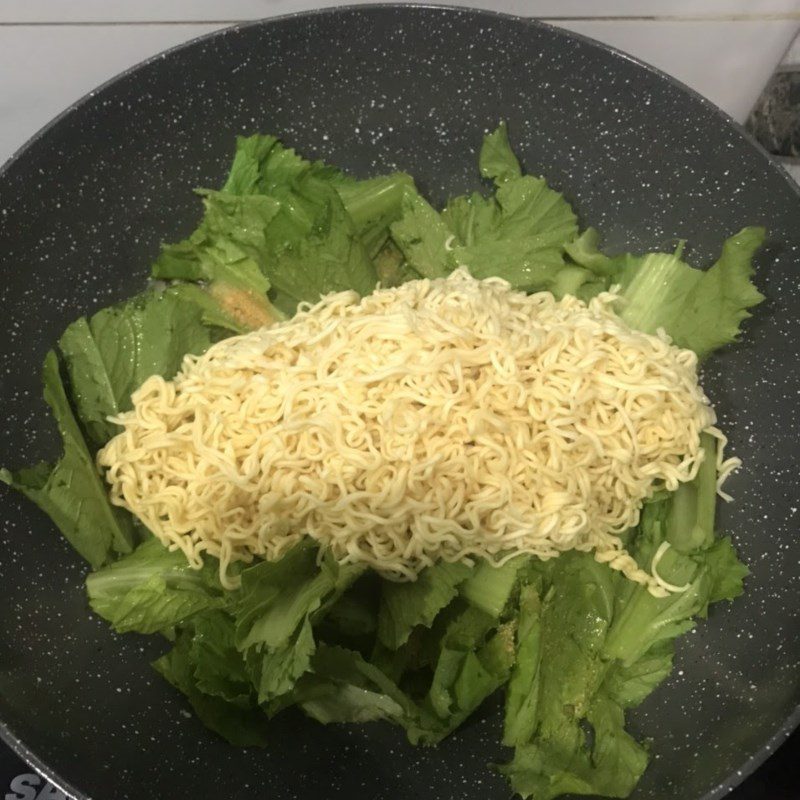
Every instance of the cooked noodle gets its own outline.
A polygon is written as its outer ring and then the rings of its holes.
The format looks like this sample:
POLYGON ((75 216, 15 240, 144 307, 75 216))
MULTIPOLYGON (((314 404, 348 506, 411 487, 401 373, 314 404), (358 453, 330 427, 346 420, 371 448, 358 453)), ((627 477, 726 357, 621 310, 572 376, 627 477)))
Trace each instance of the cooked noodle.
POLYGON ((181 549, 195 566, 206 552, 218 557, 224 585, 236 585, 227 568, 232 561, 280 557, 305 534, 316 539, 340 561, 367 563, 388 577, 406 580, 437 560, 455 561, 478 556, 497 561, 525 552, 547 559, 569 549, 583 550, 661 595, 666 583, 638 566, 617 536, 637 523, 642 502, 660 488, 672 490, 695 476, 703 455, 699 433, 714 429, 715 415, 697 382, 696 355, 671 345, 665 334, 647 335, 630 329, 613 313, 614 294, 604 293, 586 304, 571 296, 557 301, 548 292, 525 296, 500 279, 475 280, 462 268, 446 279, 413 281, 360 299, 353 291, 329 295, 313 306, 304 303, 293 319, 219 342, 200 357, 188 356, 174 381, 151 376, 133 395, 133 409, 115 419, 124 429, 97 456, 110 485, 112 501, 136 514, 165 545, 181 549))

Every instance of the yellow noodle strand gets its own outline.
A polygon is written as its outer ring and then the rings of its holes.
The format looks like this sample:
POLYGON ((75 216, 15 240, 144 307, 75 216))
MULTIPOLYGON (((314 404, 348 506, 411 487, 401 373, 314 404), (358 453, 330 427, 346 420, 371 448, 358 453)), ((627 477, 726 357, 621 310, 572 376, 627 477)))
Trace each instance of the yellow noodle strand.
MULTIPOLYGON (((461 268, 445 279, 413 281, 360 299, 354 292, 331 293, 315 305, 302 304, 293 319, 219 342, 200 357, 188 356, 173 381, 151 376, 133 395, 133 409, 114 419, 124 429, 98 454, 114 503, 133 511, 166 546, 182 550, 193 565, 201 565, 204 552, 219 558, 223 584, 235 585, 227 570, 231 561, 279 558, 303 536, 311 536, 342 562, 363 562, 393 579, 413 579, 422 568, 437 561, 484 557, 497 563, 519 552, 549 558, 571 549, 594 551, 596 558, 662 595, 667 589, 624 550, 618 535, 637 524, 642 503, 658 489, 672 490, 694 477, 701 461, 700 432, 714 429, 715 414, 698 384, 696 355, 673 346, 663 332, 652 336, 629 329, 613 312, 614 295, 606 292, 586 304, 575 298, 517 292, 501 279, 476 280, 461 268)), ((719 461, 723 474, 734 462, 719 461)))

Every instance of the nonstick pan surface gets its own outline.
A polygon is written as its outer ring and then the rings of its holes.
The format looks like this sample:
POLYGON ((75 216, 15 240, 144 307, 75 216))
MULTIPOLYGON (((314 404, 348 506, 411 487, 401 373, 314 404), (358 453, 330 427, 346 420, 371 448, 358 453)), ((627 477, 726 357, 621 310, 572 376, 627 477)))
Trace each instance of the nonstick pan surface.
MULTIPOLYGON (((630 718, 633 735, 652 739, 653 760, 634 796, 640 800, 708 800, 721 797, 779 744, 796 722, 800 671, 798 609, 798 439, 800 319, 800 194, 751 139, 712 105, 652 68, 581 37, 527 20, 472 10, 402 6, 374 6, 301 14, 222 31, 150 60, 91 94, 41 132, 0 171, 0 398, 0 465, 14 466, 58 455, 37 375, 44 355, 71 320, 139 291, 161 241, 175 241, 192 231, 200 209, 192 188, 221 184, 238 133, 271 132, 302 151, 363 176, 395 169, 408 170, 434 202, 477 187, 476 151, 483 133, 504 118, 526 168, 565 192, 585 224, 598 226, 609 250, 673 248, 677 239, 688 239, 690 261, 707 264, 727 236, 748 224, 766 224, 771 239, 757 261, 757 283, 768 299, 746 325, 744 342, 712 360, 703 381, 745 466, 728 484, 736 502, 722 509, 719 520, 752 570, 743 599, 713 610, 709 621, 679 641, 675 673, 630 718)), ((436 749, 414 749, 389 725, 323 727, 292 713, 274 720, 272 741, 265 750, 236 749, 219 740, 187 712, 183 699, 148 666, 166 648, 159 640, 117 635, 87 610, 82 585, 86 567, 37 508, 2 487, 0 503, 0 732, 19 752, 76 797, 100 800, 155 798, 309 798, 466 800, 509 797, 507 785, 486 766, 501 759, 499 707, 491 706, 436 749)))

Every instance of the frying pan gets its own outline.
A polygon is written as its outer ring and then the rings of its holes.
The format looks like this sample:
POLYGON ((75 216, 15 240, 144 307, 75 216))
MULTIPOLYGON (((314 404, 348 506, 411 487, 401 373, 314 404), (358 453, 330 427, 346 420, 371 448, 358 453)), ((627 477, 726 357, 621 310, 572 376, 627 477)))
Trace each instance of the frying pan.
MULTIPOLYGON (((588 40, 532 21, 480 11, 436 7, 364 6, 286 17, 225 30, 150 60, 89 95, 35 137, 0 173, 0 302, 2 306, 0 464, 12 466, 58 455, 36 374, 46 352, 70 320, 139 291, 161 240, 174 241, 191 232, 200 213, 192 188, 221 184, 237 134, 263 131, 362 176, 395 169, 409 170, 434 202, 479 187, 475 163, 481 134, 503 118, 528 171, 544 175, 573 202, 583 222, 598 226, 609 250, 652 250, 688 239, 690 260, 704 264, 718 252, 724 237, 747 224, 766 224, 771 242, 757 260, 757 283, 768 298, 747 326, 743 343, 714 358, 703 379, 745 468, 729 484, 736 501, 719 514, 752 571, 744 598, 713 611, 710 620, 680 641, 674 676, 631 715, 630 728, 638 738, 652 738, 653 760, 634 797, 691 800, 720 798, 779 744, 797 721, 800 647, 797 611, 798 545, 798 466, 800 193, 748 136, 709 103, 650 67, 588 40)), ((176 693, 147 666, 166 646, 156 638, 120 637, 88 612, 81 586, 86 568, 38 509, 3 490, 0 543, 0 732, 13 748, 78 798, 364 798, 506 798, 509 789, 486 763, 503 760, 498 704, 486 706, 464 729, 434 749, 414 749, 389 725, 322 727, 291 713, 275 720, 267 750, 234 749, 207 732, 176 693)))

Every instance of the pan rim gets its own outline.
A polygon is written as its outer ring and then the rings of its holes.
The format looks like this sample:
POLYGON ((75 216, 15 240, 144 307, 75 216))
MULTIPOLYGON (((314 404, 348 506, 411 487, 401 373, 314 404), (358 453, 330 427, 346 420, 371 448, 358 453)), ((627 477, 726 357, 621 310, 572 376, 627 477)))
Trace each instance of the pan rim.
MULTIPOLYGON (((295 20, 386 11, 419 12, 439 12, 443 15, 460 15, 513 22, 531 29, 547 30, 552 35, 574 40, 611 54, 637 67, 680 90, 712 112, 722 123, 732 127, 738 134, 762 158, 766 169, 779 176, 787 185, 790 192, 800 200, 800 186, 744 127, 716 105, 683 82, 635 56, 585 35, 533 18, 492 10, 457 5, 420 2, 375 2, 355 5, 351 4, 289 13, 239 22, 194 37, 151 56, 121 71, 77 99, 27 139, 0 167, 0 181, 41 141, 63 121, 133 74, 157 62, 209 41, 253 28, 284 24, 295 20)), ((800 699, 784 721, 777 725, 767 740, 724 780, 696 800, 720 800, 765 762, 800 724, 800 699)), ((71 800, 92 800, 91 796, 76 787, 47 765, 46 761, 29 748, 7 723, 0 719, 0 738, 17 756, 30 765, 71 800)))

